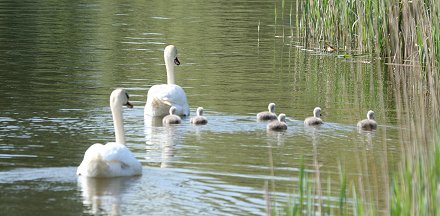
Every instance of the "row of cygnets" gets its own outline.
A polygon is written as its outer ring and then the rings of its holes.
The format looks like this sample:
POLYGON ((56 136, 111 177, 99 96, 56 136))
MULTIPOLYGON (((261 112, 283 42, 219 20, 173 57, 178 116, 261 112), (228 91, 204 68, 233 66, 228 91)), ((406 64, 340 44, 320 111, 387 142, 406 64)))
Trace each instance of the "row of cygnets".
MULTIPOLYGON (((256 115, 257 121, 270 121, 267 125, 267 130, 276 131, 285 131, 288 127, 286 121, 286 116, 283 112, 277 116, 275 113, 275 103, 269 103, 268 107, 268 111, 261 112, 256 115)), ((374 118, 374 113, 371 109, 367 113, 367 118, 362 120, 357 123, 357 127, 360 129, 369 131, 377 129, 377 124, 374 118)), ((304 125, 309 126, 318 126, 324 123, 321 118, 321 107, 315 107, 313 111, 313 116, 307 117, 304 121, 304 125)), ((173 105, 169 111, 169 115, 164 116, 162 120, 164 125, 181 124, 181 117, 175 114, 176 109, 173 105)), ((203 107, 198 107, 196 112, 196 116, 190 119, 190 123, 197 125, 204 125, 208 123, 207 118, 203 114, 203 107)))
MULTIPOLYGON (((268 130, 278 131, 282 131, 287 130, 286 117, 284 113, 279 114, 277 118, 275 111, 275 103, 270 103, 268 106, 268 111, 261 112, 257 114, 257 121, 270 121, 267 126, 268 130)), ((377 124, 374 118, 374 113, 371 109, 367 113, 367 118, 362 120, 357 123, 357 127, 360 129, 369 131, 377 129, 377 124)), ((324 123, 321 117, 321 107, 315 107, 313 111, 313 116, 305 118, 304 125, 309 126, 318 126, 324 123)))

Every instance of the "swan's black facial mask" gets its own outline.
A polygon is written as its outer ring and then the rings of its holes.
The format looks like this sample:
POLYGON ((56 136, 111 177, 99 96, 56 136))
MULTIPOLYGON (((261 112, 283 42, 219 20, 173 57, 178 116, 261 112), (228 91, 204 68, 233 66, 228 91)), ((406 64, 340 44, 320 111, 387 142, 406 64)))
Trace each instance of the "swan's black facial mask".
POLYGON ((129 96, 126 92, 127 102, 126 104, 123 104, 129 108, 133 108, 133 105, 127 100, 129 100, 129 96))
POLYGON ((174 59, 174 63, 177 65, 180 65, 180 62, 177 57, 174 59))
POLYGON ((129 108, 133 108, 133 105, 129 102, 127 100, 127 103, 125 105, 129 108))

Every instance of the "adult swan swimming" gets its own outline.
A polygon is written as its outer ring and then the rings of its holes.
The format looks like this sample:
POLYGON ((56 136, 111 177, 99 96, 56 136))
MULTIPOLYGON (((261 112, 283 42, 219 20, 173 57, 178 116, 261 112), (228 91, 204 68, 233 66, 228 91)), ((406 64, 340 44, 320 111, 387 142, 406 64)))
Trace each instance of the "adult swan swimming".
POLYGON ((112 91, 110 98, 110 104, 112 113, 115 132, 115 136, 116 142, 110 142, 104 145, 98 143, 89 147, 85 153, 84 158, 77 170, 77 175, 89 177, 112 177, 129 176, 142 175, 142 167, 140 162, 135 158, 133 154, 125 145, 125 138, 123 124, 123 114, 122 112, 123 104, 130 108, 134 107, 128 101, 129 97, 125 90, 120 88, 112 91))
POLYGON ((183 116, 189 116, 190 111, 186 95, 184 91, 180 86, 175 84, 174 64, 179 65, 180 63, 177 57, 177 48, 173 45, 168 45, 164 51, 164 59, 166 67, 167 75, 167 84, 154 85, 148 90, 147 100, 144 111, 144 115, 149 116, 157 117, 161 117, 165 116, 169 114, 170 107, 173 106, 176 108, 176 115, 183 116))

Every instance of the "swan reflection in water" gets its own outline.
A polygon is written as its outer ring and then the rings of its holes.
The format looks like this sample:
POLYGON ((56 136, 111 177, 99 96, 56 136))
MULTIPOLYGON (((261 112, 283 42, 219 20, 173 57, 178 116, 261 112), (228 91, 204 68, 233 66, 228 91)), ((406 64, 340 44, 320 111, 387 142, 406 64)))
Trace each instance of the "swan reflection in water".
MULTIPOLYGON (((162 118, 154 117, 150 117, 146 116, 144 119, 144 124, 147 153, 147 160, 151 160, 154 162, 158 161, 157 154, 160 149, 160 167, 163 168, 171 167, 175 152, 175 147, 181 139, 182 135, 177 135, 182 132, 183 128, 176 125, 163 125, 162 118)), ((186 119, 183 120, 186 121, 186 119)))
POLYGON ((93 214, 121 215, 121 207, 123 206, 125 198, 123 198, 126 191, 135 184, 136 184, 141 177, 140 176, 130 177, 102 178, 93 178, 82 176, 78 176, 78 184, 80 188, 83 201, 83 205, 90 209, 88 213, 93 214))

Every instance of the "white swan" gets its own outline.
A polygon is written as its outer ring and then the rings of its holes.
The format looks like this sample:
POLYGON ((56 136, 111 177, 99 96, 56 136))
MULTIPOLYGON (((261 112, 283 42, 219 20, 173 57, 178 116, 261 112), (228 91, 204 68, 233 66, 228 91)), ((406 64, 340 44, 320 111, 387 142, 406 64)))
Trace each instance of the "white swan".
POLYGON ((371 110, 370 109, 367 113, 367 119, 362 120, 357 123, 357 127, 360 129, 367 130, 375 130, 377 128, 377 124, 375 120, 374 119, 374 112, 371 110))
POLYGON ((282 113, 278 115, 278 120, 271 121, 267 126, 267 130, 276 131, 283 131, 287 130, 286 117, 287 116, 283 113, 282 113))
POLYGON ((88 148, 85 153, 84 158, 77 170, 77 175, 92 177, 110 177, 129 176, 142 175, 142 167, 140 162, 135 158, 133 154, 125 145, 125 138, 123 124, 122 106, 125 105, 130 108, 134 107, 128 101, 129 96, 124 89, 115 89, 110 96, 110 103, 113 119, 116 142, 110 142, 104 145, 100 144, 94 144, 88 148))
POLYGON ((263 121, 272 120, 276 120, 277 118, 276 114, 275 113, 275 103, 270 103, 268 106, 268 111, 264 111, 257 114, 257 121, 263 121))
POLYGON ((190 119, 190 123, 197 125, 204 125, 208 123, 208 122, 207 118, 203 116, 203 107, 198 107, 196 112, 196 116, 190 119))
POLYGON ((172 106, 169 110, 169 115, 166 115, 162 120, 163 124, 166 125, 175 124, 179 124, 181 123, 181 119, 180 116, 176 115, 176 107, 172 106))
POLYGON ((321 118, 320 119, 321 113, 321 108, 319 107, 315 107, 313 112, 314 116, 310 117, 307 117, 304 122, 304 124, 310 126, 314 126, 323 124, 323 122, 321 118))
POLYGON ((189 116, 190 112, 188 103, 186 95, 183 89, 179 86, 175 84, 174 68, 174 64, 179 65, 180 63, 177 57, 177 48, 173 45, 168 45, 164 51, 164 59, 166 67, 167 75, 167 84, 154 85, 148 90, 147 100, 144 111, 144 115, 160 117, 167 115, 171 106, 176 106, 176 115, 185 116, 189 116))

